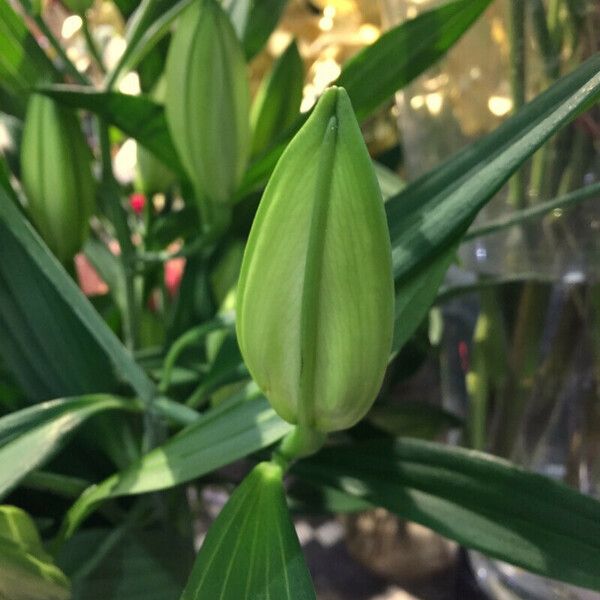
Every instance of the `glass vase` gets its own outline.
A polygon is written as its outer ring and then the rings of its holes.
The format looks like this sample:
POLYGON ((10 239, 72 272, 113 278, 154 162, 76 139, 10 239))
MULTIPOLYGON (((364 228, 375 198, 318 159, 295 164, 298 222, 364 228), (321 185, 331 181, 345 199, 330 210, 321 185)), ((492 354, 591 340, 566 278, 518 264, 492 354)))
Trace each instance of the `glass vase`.
MULTIPOLYGON (((528 469, 559 479, 587 494, 600 497, 600 191, 584 192, 585 202, 568 201, 600 181, 600 111, 596 105, 544 145, 482 212, 459 251, 459 268, 453 267, 445 284, 444 329, 440 355, 443 401, 453 410, 463 412, 467 425, 462 443, 508 458, 528 469), (523 216, 522 211, 550 207, 536 216, 490 233, 488 226, 523 216)), ((515 110, 600 49, 600 3, 595 0, 502 0, 492 3, 488 10, 439 63, 397 95, 398 122, 405 155, 404 174, 409 180, 423 174, 472 141, 494 129, 515 110)), ((470 557, 479 583, 491 598, 541 600, 563 599, 600 600, 600 594, 541 577, 473 552, 470 557)), ((439 0, 386 0, 381 4, 388 27, 441 4, 439 0)))

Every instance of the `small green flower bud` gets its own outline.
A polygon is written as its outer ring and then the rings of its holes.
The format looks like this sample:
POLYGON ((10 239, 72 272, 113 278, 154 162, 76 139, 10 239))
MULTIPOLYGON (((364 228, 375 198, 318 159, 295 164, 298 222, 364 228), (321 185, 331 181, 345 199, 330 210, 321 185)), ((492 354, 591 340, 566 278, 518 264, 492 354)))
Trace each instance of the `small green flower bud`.
POLYGON ((172 39, 166 66, 167 86, 165 105, 167 122, 182 163, 195 188, 203 212, 207 203, 230 203, 247 165, 250 142, 249 109, 250 101, 246 65, 243 52, 229 18, 216 0, 194 0, 181 16, 172 39))
POLYGON ((74 113, 61 107, 53 99, 34 93, 29 100, 21 147, 21 166, 22 182, 28 201, 28 208, 31 219, 46 243, 62 263, 68 262, 81 247, 87 236, 89 228, 89 220, 95 205, 94 181, 90 166, 91 153, 84 138, 77 118, 74 113))
POLYGON ((278 163, 265 191, 252 228, 244 256, 238 289, 237 308, 237 331, 240 348, 251 374, 281 417, 304 428, 325 432, 348 428, 362 418, 372 404, 381 384, 391 348, 393 325, 393 285, 390 241, 381 195, 370 159, 345 89, 333 88, 322 97, 310 118, 291 142, 278 163))

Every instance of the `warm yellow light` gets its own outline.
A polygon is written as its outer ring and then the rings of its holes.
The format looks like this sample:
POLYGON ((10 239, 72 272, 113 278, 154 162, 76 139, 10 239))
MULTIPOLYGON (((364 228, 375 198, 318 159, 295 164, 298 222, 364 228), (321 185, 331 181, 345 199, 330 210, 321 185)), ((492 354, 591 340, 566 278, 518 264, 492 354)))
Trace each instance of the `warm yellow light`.
POLYGON ((410 100, 410 104, 413 109, 418 110, 423 107, 425 103, 425 98, 421 95, 414 95, 410 100))
POLYGON ((360 40, 364 43, 368 45, 373 43, 380 37, 380 33, 378 28, 371 24, 364 24, 360 26, 358 33, 360 40))
POLYGON ((510 97, 504 96, 500 96, 494 95, 489 98, 488 103, 488 108, 492 114, 499 117, 503 116, 507 114, 511 111, 513 107, 513 103, 510 97))
POLYGON ((80 16, 76 15, 71 15, 66 18, 63 22, 61 30, 61 35, 63 39, 70 39, 73 35, 79 31, 82 25, 82 20, 80 16))
POLYGON ((340 75, 341 71, 340 65, 332 58, 326 58, 324 59, 319 59, 315 64, 315 74, 313 80, 314 85, 318 92, 324 91, 326 87, 340 75))
POLYGON ((140 81, 137 73, 133 72, 128 72, 123 78, 120 82, 118 87, 120 92, 130 95, 139 95, 141 91, 140 81))
POLYGON ((114 173, 117 180, 122 184, 126 184, 132 181, 134 177, 135 169, 137 162, 137 143, 132 139, 127 139, 123 144, 117 153, 114 158, 114 173))
POLYGON ((438 115, 441 111, 443 104, 444 100, 442 94, 438 92, 434 92, 426 95, 425 98, 425 103, 429 111, 433 116, 438 115))

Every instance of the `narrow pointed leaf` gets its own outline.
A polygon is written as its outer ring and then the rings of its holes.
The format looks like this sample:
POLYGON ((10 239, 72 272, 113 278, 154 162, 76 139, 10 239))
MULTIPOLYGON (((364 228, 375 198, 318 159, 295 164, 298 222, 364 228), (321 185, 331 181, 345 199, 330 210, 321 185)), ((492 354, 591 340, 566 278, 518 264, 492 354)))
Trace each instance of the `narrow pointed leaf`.
POLYGON ((154 394, 153 384, 36 234, 4 188, 0 185, 0 311, 0 352, 31 400, 37 400, 113 390, 124 381, 132 386, 140 397, 149 400, 154 394))
POLYGON ((0 537, 0 597, 9 600, 69 600, 71 596, 69 582, 63 573, 52 563, 42 560, 24 550, 17 542, 4 537, 0 537))
POLYGON ((222 600, 237 600, 244 598, 259 600, 274 598, 281 600, 317 600, 297 536, 290 518, 283 487, 283 473, 279 465, 263 462, 256 466, 236 490, 209 531, 200 551, 181 600, 200 600, 206 598, 218 598, 222 600))
POLYGON ((166 165, 179 174, 184 172, 174 147, 166 122, 163 106, 144 96, 134 96, 112 91, 99 91, 89 87, 70 85, 55 85, 53 86, 40 87, 37 91, 53 98, 65 106, 72 108, 87 110, 98 115, 146 148, 166 165))
MULTIPOLYGON (((380 39, 360 52, 342 67, 342 71, 335 84, 346 88, 351 98, 353 107, 359 119, 365 118, 401 89, 439 60, 453 44, 457 42, 489 4, 492 0, 456 0, 423 13, 413 20, 408 20, 387 32, 380 39)), ((303 115, 289 132, 283 132, 281 139, 270 149, 258 157, 250 166, 241 187, 244 192, 255 190, 264 184, 292 135, 300 128, 307 115, 303 115)))
POLYGON ((578 585, 600 590, 600 502, 573 490, 561 483, 523 470, 503 460, 481 453, 422 441, 405 439, 391 444, 365 444, 325 449, 315 457, 297 464, 294 471, 309 481, 331 486, 391 511, 406 519, 420 523, 466 546, 540 574, 578 585))
POLYGON ((290 127, 298 117, 302 96, 304 77, 304 68, 296 42, 292 41, 275 63, 271 72, 262 82, 257 93, 251 110, 252 140, 252 154, 262 151, 284 131, 290 127))
POLYGON ((380 39, 360 52, 345 65, 335 85, 346 87, 359 119, 363 119, 376 110, 398 90, 403 87, 443 56, 447 51, 469 28, 490 4, 491 0, 456 0, 447 3, 436 9, 424 12, 415 18, 407 21, 385 33, 380 39))
POLYGON ((241 38, 247 60, 251 59, 259 53, 265 45, 269 37, 276 27, 289 0, 247 0, 250 4, 248 14, 241 38))
POLYGON ((63 528, 63 536, 69 537, 82 521, 106 498, 140 494, 172 487, 199 477, 276 442, 290 431, 290 426, 279 418, 269 406, 266 400, 258 395, 256 388, 252 386, 232 399, 203 415, 201 419, 184 429, 163 445, 155 449, 123 472, 114 475, 98 485, 91 488, 75 503, 68 513, 63 528))
POLYGON ((394 349, 398 348, 414 331, 434 300, 443 275, 444 264, 449 265, 454 255, 456 247, 479 211, 494 195, 527 158, 531 156, 546 140, 600 98, 600 55, 596 55, 525 106, 496 130, 468 147, 440 166, 409 185, 386 203, 387 218, 391 237, 396 291, 396 327, 394 349), (406 298, 412 295, 418 290, 419 302, 407 302, 406 298))
POLYGON ((57 400, 39 404, 0 418, 0 497, 4 496, 12 489, 29 473, 43 464, 63 445, 66 436, 77 428, 90 417, 101 412, 113 409, 134 410, 139 407, 133 402, 106 395, 91 395, 78 398, 57 400))
POLYGON ((0 84, 14 95, 24 109, 27 96, 37 83, 44 81, 47 83, 57 78, 56 70, 33 36, 29 31, 22 18, 11 6, 7 0, 0 0, 0 84))

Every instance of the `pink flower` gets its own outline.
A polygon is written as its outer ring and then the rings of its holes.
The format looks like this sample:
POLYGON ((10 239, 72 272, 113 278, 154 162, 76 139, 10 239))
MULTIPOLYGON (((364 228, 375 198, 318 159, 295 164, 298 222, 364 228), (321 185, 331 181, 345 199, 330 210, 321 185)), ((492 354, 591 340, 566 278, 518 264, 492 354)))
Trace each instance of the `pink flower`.
POLYGON ((144 194, 140 193, 132 193, 129 198, 131 208, 137 215, 141 214, 145 207, 146 202, 146 198, 144 194))

